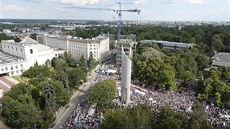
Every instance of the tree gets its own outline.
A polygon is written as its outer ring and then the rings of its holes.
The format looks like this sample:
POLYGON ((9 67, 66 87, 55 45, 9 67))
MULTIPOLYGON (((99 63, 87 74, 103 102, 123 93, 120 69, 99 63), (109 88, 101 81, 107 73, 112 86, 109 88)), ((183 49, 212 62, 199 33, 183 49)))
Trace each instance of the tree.
POLYGON ((60 81, 62 81, 67 92, 70 90, 69 81, 67 73, 62 70, 60 76, 60 81))
POLYGON ((152 112, 150 107, 146 105, 138 105, 133 108, 125 110, 118 109, 112 110, 108 110, 105 114, 105 118, 102 123, 99 124, 99 129, 137 129, 151 129, 152 112))
POLYGON ((42 97, 43 95, 45 109, 53 110, 55 107, 55 94, 56 94, 52 84, 50 82, 46 81, 41 84, 42 88, 42 97))
POLYGON ((88 61, 87 59, 87 64, 88 68, 92 68, 95 64, 95 60, 96 61, 93 56, 92 52, 90 52, 90 55, 88 61))
POLYGON ((50 70, 48 66, 33 66, 35 67, 30 67, 27 71, 23 72, 22 76, 32 78, 38 77, 39 78, 44 78, 52 76, 51 75, 51 74, 50 70))
POLYGON ((167 117, 167 118, 162 120, 158 126, 157 128, 160 129, 181 129, 182 124, 181 120, 177 119, 173 117, 167 117))
POLYGON ((217 34, 215 35, 213 35, 212 40, 212 47, 217 51, 221 50, 224 46, 223 41, 222 43, 221 37, 217 34))
POLYGON ((223 76, 221 72, 217 69, 211 69, 205 76, 204 80, 203 80, 201 85, 200 86, 201 89, 198 92, 202 94, 199 97, 203 100, 214 102, 217 106, 228 106, 230 101, 230 98, 225 95, 228 95, 230 91, 230 89, 225 80, 221 80, 221 76, 223 76))
POLYGON ((64 105, 68 103, 70 97, 68 89, 67 91, 65 87, 60 81, 53 81, 52 83, 55 93, 55 100, 57 107, 63 106, 64 105))
POLYGON ((2 115, 8 125, 12 127, 21 128, 22 126, 21 119, 19 119, 19 108, 23 105, 19 102, 14 100, 10 97, 6 96, 5 95, 2 99, 3 106, 2 115))
POLYGON ((134 73, 135 77, 139 79, 142 82, 144 82, 148 84, 151 84, 155 82, 158 84, 156 86, 161 89, 170 90, 174 89, 176 85, 175 78, 175 73, 173 69, 170 64, 167 63, 159 57, 153 57, 149 59, 144 58, 140 57, 140 58, 134 61, 134 73))
POLYGON ((41 113, 36 106, 35 106, 31 104, 32 105, 24 105, 22 106, 18 109, 19 115, 18 114, 19 119, 22 123, 23 127, 28 128, 33 128, 40 123, 41 119, 41 113))
POLYGON ((46 66, 50 67, 51 66, 51 62, 48 58, 45 63, 46 66))
POLYGON ((96 84, 95 85, 92 89, 92 90, 89 100, 91 104, 96 103, 99 108, 105 107, 109 106, 112 102, 113 98, 114 99, 116 95, 116 84, 114 80, 108 79, 109 80, 104 80, 99 82, 96 84))
POLYGON ((81 69, 83 68, 79 68, 80 67, 76 68, 70 68, 66 69, 66 72, 68 76, 68 81, 69 87, 72 87, 77 88, 81 81, 82 80, 84 80, 85 75, 86 77, 86 72, 81 69))
POLYGON ((208 122, 205 114, 203 105, 196 99, 195 101, 194 99, 194 102, 192 106, 193 113, 192 113, 189 124, 190 129, 212 129, 211 124, 210 126, 208 122))
POLYGON ((83 55, 82 55, 79 61, 80 66, 83 67, 87 67, 87 61, 84 57, 83 55))
POLYGON ((30 35, 31 38, 35 40, 37 40, 37 35, 39 34, 34 33, 30 35))

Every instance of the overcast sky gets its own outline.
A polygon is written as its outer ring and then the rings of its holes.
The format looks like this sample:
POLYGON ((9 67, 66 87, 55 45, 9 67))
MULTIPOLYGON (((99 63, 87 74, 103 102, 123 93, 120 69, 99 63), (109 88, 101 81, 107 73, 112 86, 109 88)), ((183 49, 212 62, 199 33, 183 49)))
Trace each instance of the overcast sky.
POLYGON ((0 18, 11 18, 18 19, 22 18, 29 19, 77 19, 98 20, 116 20, 117 16, 115 12, 107 10, 91 10, 86 8, 104 8, 117 9, 118 7, 117 1, 122 3, 122 9, 139 9, 142 11, 139 15, 136 13, 122 12, 122 19, 127 20, 142 20, 165 21, 230 21, 230 0, 0 0, 0 18), (66 8, 68 7, 77 7, 75 8, 66 8))

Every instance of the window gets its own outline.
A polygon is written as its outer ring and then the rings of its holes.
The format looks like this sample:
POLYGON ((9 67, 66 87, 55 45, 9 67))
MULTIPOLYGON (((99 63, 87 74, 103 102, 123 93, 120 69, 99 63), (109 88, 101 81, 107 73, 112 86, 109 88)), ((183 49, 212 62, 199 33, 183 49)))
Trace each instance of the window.
POLYGON ((33 54, 33 49, 30 49, 30 54, 33 54))
POLYGON ((8 48, 9 50, 9 46, 8 44, 8 48))
POLYGON ((18 69, 18 65, 14 66, 17 68, 15 69, 18 69))
POLYGON ((2 71, 4 71, 3 67, 1 70, 2 71))
POLYGON ((13 66, 11 66, 11 70, 13 70, 13 66))
POLYGON ((21 51, 22 53, 22 49, 20 49, 21 51))
POLYGON ((23 68, 23 64, 20 64, 21 68, 23 68))
POLYGON ((8 69, 8 67, 5 67, 6 72, 8 69))
POLYGON ((17 47, 16 46, 16 51, 18 51, 17 47))
POLYGON ((12 49, 13 51, 13 47, 12 45, 12 49))

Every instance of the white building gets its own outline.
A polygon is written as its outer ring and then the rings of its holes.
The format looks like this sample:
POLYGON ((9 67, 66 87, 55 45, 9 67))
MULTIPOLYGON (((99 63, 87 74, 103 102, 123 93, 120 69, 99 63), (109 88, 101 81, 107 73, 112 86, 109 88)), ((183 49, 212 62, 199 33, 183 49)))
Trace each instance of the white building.
POLYGON ((61 48, 59 49, 64 49, 71 53, 72 54, 74 58, 79 59, 83 56, 85 59, 89 59, 91 52, 95 60, 100 61, 106 55, 109 50, 109 37, 105 36, 106 35, 101 35, 91 39, 73 38, 70 36, 63 37, 59 36, 47 35, 38 35, 37 38, 38 42, 56 49, 61 48))
POLYGON ((11 30, 7 29, 3 29, 3 33, 8 34, 6 33, 11 33, 11 30))
POLYGON ((26 37, 25 39, 20 42, 16 42, 13 40, 3 40, 1 41, 2 51, 0 51, 0 57, 1 55, 0 62, 0 74, 9 74, 10 76, 14 76, 19 75, 24 71, 28 69, 32 66, 37 62, 40 65, 45 64, 46 61, 51 59, 61 53, 64 53, 64 49, 62 52, 58 51, 57 52, 53 50, 53 48, 40 44, 36 41, 30 38, 31 37, 26 37))

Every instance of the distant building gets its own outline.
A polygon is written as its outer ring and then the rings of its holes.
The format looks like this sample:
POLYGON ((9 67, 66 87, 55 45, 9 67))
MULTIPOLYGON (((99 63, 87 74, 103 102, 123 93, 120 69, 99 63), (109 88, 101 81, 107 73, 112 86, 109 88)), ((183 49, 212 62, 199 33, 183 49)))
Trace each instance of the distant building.
POLYGON ((10 31, 12 30, 7 29, 3 29, 3 33, 7 34, 12 32, 10 31))
POLYGON ((109 50, 109 37, 105 35, 100 35, 96 37, 91 39, 73 38, 70 36, 62 37, 64 36, 55 35, 57 36, 51 35, 38 35, 37 38, 38 42, 51 47, 54 48, 59 48, 64 49, 71 53, 72 54, 74 58, 79 59, 83 56, 86 60, 87 59, 89 58, 91 53, 92 53, 94 59, 98 61, 102 60, 105 56, 109 50))
POLYGON ((220 66, 229 67, 230 69, 230 53, 220 52, 219 52, 213 56, 212 59, 212 66, 217 67, 222 67, 220 66))
POLYGON ((122 55, 122 51, 121 47, 123 46, 124 51, 126 55, 128 55, 131 59, 133 55, 133 50, 134 52, 136 48, 136 44, 138 44, 134 41, 130 39, 121 39, 119 43, 115 44, 117 45, 116 47, 117 49, 116 62, 117 65, 121 65, 122 55))
POLYGON ((178 50, 183 49, 189 49, 193 48, 196 44, 187 43, 173 42, 166 41, 156 40, 142 40, 138 42, 138 45, 141 45, 147 43, 154 43, 158 44, 160 48, 170 49, 174 49, 178 50))
POLYGON ((22 72, 23 72, 28 69, 32 66, 37 62, 39 65, 46 64, 44 63, 48 60, 50 60, 57 55, 58 57, 58 54, 64 53, 64 50, 60 51, 54 51, 53 48, 40 44, 36 41, 30 38, 31 37, 26 37, 25 39, 20 42, 16 42, 13 40, 2 40, 1 43, 2 51, 0 51, 0 74, 7 74, 10 76, 16 76, 22 74, 22 72))

